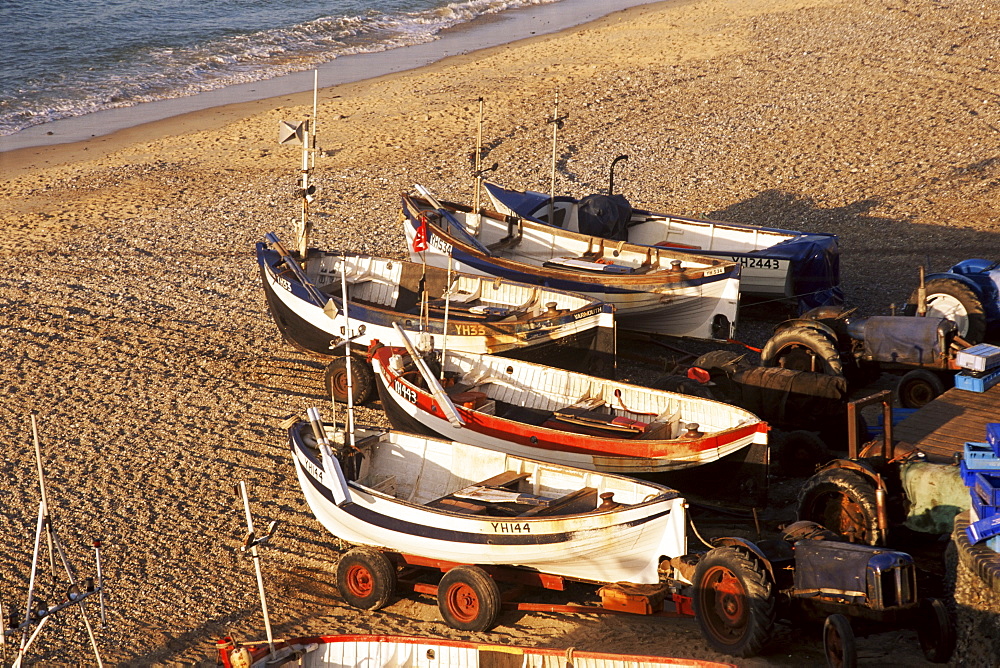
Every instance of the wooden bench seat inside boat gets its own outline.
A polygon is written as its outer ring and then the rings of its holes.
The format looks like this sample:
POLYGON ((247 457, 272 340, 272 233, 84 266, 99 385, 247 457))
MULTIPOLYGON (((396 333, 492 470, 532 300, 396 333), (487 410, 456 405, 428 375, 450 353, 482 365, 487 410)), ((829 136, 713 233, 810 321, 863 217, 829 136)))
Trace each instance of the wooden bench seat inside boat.
POLYGON ((593 511, 597 506, 598 492, 596 488, 586 487, 567 494, 551 501, 545 505, 540 505, 520 513, 518 517, 532 517, 571 514, 593 511))
POLYGON ((490 478, 429 502, 425 504, 427 507, 443 509, 472 514, 480 514, 493 504, 478 503, 467 499, 456 498, 454 494, 473 488, 488 488, 514 490, 521 481, 530 477, 530 473, 519 473, 512 471, 506 471, 490 478))
POLYGON ((592 511, 597 507, 598 489, 587 487, 573 491, 554 499, 538 496, 524 492, 516 492, 520 482, 528 478, 531 474, 508 471, 478 483, 477 483, 425 504, 428 507, 475 515, 485 514, 515 517, 529 517, 571 514, 592 511), (480 500, 472 493, 476 490, 498 490, 510 492, 517 500, 496 501, 480 500), (472 498, 461 498, 462 494, 472 498))

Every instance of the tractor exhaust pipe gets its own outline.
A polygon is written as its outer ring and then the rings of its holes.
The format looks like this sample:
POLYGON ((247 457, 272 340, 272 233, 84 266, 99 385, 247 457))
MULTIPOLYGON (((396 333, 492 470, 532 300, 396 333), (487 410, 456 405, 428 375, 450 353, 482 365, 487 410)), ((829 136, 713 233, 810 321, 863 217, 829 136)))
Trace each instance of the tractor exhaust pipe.
POLYGON ((917 307, 916 312, 917 316, 922 317, 926 316, 927 308, 926 299, 927 301, 927 295, 925 281, 925 268, 922 264, 919 268, 919 283, 917 291, 917 307))

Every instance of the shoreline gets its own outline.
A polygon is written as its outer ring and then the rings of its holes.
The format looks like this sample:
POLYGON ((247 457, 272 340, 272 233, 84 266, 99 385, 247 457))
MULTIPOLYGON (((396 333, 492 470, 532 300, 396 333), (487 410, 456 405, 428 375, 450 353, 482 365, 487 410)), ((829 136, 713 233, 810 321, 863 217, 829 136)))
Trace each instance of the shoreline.
MULTIPOLYGON (((320 94, 348 86, 404 74, 426 67, 442 66, 456 58, 474 57, 527 40, 544 39, 599 22, 619 13, 662 4, 675 4, 689 0, 562 0, 555 3, 507 10, 499 14, 480 16, 470 22, 446 29, 433 41, 379 52, 337 57, 312 69, 254 82, 237 84, 194 95, 147 102, 127 107, 104 110, 32 126, 11 135, 0 136, 0 177, 6 172, 9 163, 27 157, 32 150, 90 143, 108 143, 118 148, 134 141, 127 133, 141 126, 149 137, 177 134, 196 129, 213 129, 261 110, 275 108, 284 100, 293 105, 304 104, 299 98, 308 95, 311 103, 315 71, 318 75, 320 94), (159 132, 152 125, 163 122, 165 128, 159 132)), ((71 159, 93 157, 70 150, 71 159)))

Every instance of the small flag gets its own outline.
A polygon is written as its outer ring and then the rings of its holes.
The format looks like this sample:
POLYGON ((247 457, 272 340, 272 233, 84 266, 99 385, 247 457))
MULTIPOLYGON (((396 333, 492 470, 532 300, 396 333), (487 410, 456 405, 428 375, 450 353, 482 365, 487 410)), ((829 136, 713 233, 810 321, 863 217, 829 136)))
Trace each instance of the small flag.
POLYGON ((428 247, 427 226, 427 220, 426 216, 421 215, 419 219, 420 223, 417 228, 415 236, 412 245, 413 251, 418 253, 426 251, 428 247))

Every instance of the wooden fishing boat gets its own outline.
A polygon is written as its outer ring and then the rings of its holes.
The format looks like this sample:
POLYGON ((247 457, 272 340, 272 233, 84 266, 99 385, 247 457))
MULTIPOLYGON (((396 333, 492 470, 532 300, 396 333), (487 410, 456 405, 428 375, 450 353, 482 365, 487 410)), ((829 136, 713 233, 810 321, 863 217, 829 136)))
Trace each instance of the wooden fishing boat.
MULTIPOLYGON (((327 375, 328 386, 339 401, 347 398, 343 347, 349 318, 353 348, 366 349, 372 340, 393 338, 393 323, 398 323, 416 339, 421 333, 432 336, 432 345, 476 353, 502 353, 527 359, 574 358, 578 363, 586 357, 580 351, 609 355, 614 353, 613 308, 599 300, 561 290, 456 272, 406 261, 354 253, 312 250, 301 265, 283 246, 275 235, 269 234, 255 247, 269 310, 284 339, 299 349, 333 361, 327 375), (346 278, 348 301, 345 315, 342 278, 346 278)), ((355 380, 354 399, 365 400, 365 388, 374 389, 369 365, 359 357, 351 371, 355 380)))
MULTIPOLYGON (((514 566, 585 582, 659 583, 659 562, 686 553, 685 501, 674 489, 625 477, 554 465, 462 443, 400 432, 357 429, 347 437, 329 425, 319 425, 318 412, 311 408, 311 419, 290 424, 288 436, 300 485, 307 502, 319 522, 335 536, 348 542, 451 563, 514 566)), ((365 569, 379 573, 378 566, 365 569)))
POLYGON ((280 665, 294 665, 306 668, 568 668, 713 668, 733 665, 702 660, 583 651, 572 649, 539 648, 489 644, 446 639, 389 635, 346 634, 295 638, 274 643, 273 651, 264 643, 238 644, 229 636, 216 642, 223 668, 261 668, 280 665))
POLYGON ((540 192, 511 190, 490 182, 483 182, 484 186, 497 211, 504 215, 516 215, 535 222, 549 224, 574 233, 588 234, 641 245, 689 250, 700 255, 730 260, 741 265, 741 294, 758 298, 795 300, 801 312, 819 306, 844 303, 840 287, 838 238, 835 234, 803 232, 694 218, 633 208, 621 195, 591 195, 581 199, 565 196, 552 197, 540 192))
POLYGON ((486 211, 473 212, 471 208, 452 203, 441 203, 420 187, 423 198, 403 195, 402 217, 412 259, 446 267, 450 256, 457 267, 464 271, 582 293, 614 305, 616 321, 620 327, 641 332, 691 338, 725 340, 733 336, 738 312, 740 264, 728 259, 687 254, 670 248, 640 246, 576 233, 533 221, 486 211))
POLYGON ((382 406, 394 428, 457 439, 474 445, 582 469, 630 474, 672 471, 708 464, 756 443, 766 445, 767 425, 749 411, 712 400, 637 386, 517 360, 447 351, 435 355, 444 369, 443 391, 434 391, 435 378, 425 379, 407 349, 382 346, 371 351, 372 362, 382 406), (448 419, 452 406, 459 419, 448 419))

